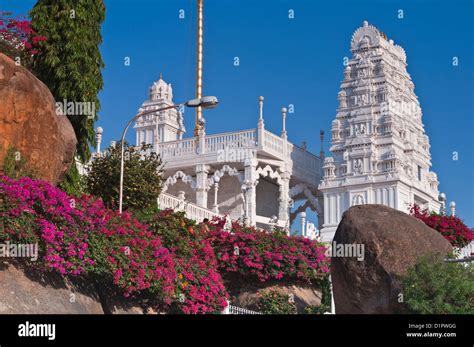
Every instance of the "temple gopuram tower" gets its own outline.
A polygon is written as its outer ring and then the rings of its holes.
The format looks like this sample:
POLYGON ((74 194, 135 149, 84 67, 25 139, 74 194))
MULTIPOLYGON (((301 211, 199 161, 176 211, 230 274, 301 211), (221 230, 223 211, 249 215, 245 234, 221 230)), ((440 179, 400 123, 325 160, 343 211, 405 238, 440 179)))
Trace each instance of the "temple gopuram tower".
POLYGON ((430 145, 422 123, 422 111, 417 97, 414 91, 414 85, 406 69, 406 55, 404 49, 387 38, 385 34, 365 21, 362 26, 353 33, 351 44, 352 59, 348 60, 338 95, 339 106, 331 130, 331 156, 325 158, 323 167, 324 176, 319 188, 324 194, 324 223, 321 233, 323 241, 331 241, 344 211, 351 206, 361 204, 382 204, 406 212, 413 203, 438 212, 440 207, 437 175, 430 170, 431 166, 430 145))
MULTIPOLYGON (((183 116, 179 110, 175 109, 171 109, 164 111, 159 111, 144 116, 139 119, 134 126, 136 133, 136 147, 143 143, 153 145, 154 151, 157 151, 157 145, 160 143, 182 139, 185 129, 183 116)), ((171 83, 169 84, 164 81, 161 74, 159 80, 153 83, 149 90, 148 100, 144 102, 137 112, 156 110, 161 109, 165 107, 174 105, 173 100, 173 92, 171 83)))

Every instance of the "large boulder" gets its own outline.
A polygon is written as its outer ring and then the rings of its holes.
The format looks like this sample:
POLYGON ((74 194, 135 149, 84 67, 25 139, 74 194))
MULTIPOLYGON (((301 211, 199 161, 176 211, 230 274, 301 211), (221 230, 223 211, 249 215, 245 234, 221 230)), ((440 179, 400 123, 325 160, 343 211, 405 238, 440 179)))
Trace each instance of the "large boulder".
POLYGON ((421 221, 400 211, 381 205, 360 205, 352 207, 344 213, 333 240, 333 248, 338 245, 357 244, 364 245, 364 257, 361 261, 354 257, 343 257, 333 256, 331 262, 331 270, 336 314, 379 314, 406 313, 406 308, 403 299, 400 276, 406 273, 407 269, 415 264, 418 257, 430 254, 444 256, 453 250, 447 240, 435 230, 428 227, 421 221))
POLYGON ((55 184, 63 178, 73 162, 75 149, 77 142, 73 128, 66 116, 56 114, 55 100, 47 87, 24 67, 16 65, 14 61, 0 53, 0 168, 2 168, 7 149, 12 146, 22 154, 28 163, 28 168, 34 172, 36 178, 43 179, 55 184))

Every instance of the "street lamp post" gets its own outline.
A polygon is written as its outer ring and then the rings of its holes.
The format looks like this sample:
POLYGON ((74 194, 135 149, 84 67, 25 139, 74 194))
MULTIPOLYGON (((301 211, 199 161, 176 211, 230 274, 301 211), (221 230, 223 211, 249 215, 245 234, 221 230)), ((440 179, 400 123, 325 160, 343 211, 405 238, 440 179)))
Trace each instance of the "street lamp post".
POLYGON ((210 109, 216 107, 218 104, 218 99, 213 96, 209 96, 198 99, 193 99, 186 102, 174 105, 161 108, 157 110, 152 110, 144 111, 140 113, 131 119, 127 124, 123 132, 121 139, 121 161, 120 176, 119 199, 119 213, 122 214, 123 198, 123 191, 124 169, 124 144, 125 138, 127 131, 131 124, 139 118, 143 116, 148 114, 160 112, 170 109, 177 109, 183 106, 193 108, 200 107, 204 109, 210 109))

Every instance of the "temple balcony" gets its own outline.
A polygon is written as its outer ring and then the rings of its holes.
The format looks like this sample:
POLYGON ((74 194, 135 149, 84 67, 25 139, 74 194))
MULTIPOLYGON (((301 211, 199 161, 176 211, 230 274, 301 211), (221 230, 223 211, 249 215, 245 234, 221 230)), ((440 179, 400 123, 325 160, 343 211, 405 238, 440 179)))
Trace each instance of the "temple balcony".
POLYGON ((274 134, 267 130, 255 128, 247 130, 208 135, 161 143, 155 149, 160 155, 165 165, 165 170, 181 169, 199 163, 213 165, 217 163, 227 163, 232 162, 243 166, 245 160, 253 155, 262 163, 279 166, 284 163, 289 163, 292 168, 291 177, 295 184, 302 183, 316 187, 322 179, 322 161, 319 157, 300 147, 295 145, 283 138, 274 134))
POLYGON ((286 135, 278 136, 263 128, 263 122, 259 122, 259 127, 252 129, 208 135, 202 129, 196 137, 159 143, 153 148, 161 156, 164 166, 163 180, 164 184, 162 196, 158 199, 161 208, 170 208, 186 206, 186 213, 200 220, 216 215, 226 215, 233 219, 244 219, 250 224, 265 228, 277 225, 289 229, 296 214, 291 211, 296 201, 301 200, 306 202, 305 207, 310 207, 320 215, 322 211, 318 201, 322 196, 317 189, 322 177, 322 159, 287 140, 286 135))
MULTIPOLYGON (((193 137, 181 139, 184 132, 182 113, 170 110, 156 113, 145 119, 138 119, 135 125, 137 146, 142 143, 153 144, 153 150, 159 154, 163 162, 163 192, 159 199, 160 208, 174 208, 178 203, 185 204, 187 214, 199 220, 215 215, 226 215, 232 219, 242 219, 249 224, 266 228, 276 225, 289 229, 297 214, 309 208, 318 213, 318 222, 322 219, 322 195, 317 188, 323 177, 322 170, 323 159, 288 141, 286 126, 286 108, 282 108, 282 132, 281 137, 265 129, 263 115, 263 97, 259 97, 259 116, 257 127, 252 129, 214 134, 206 134, 204 126, 205 122, 198 126, 193 137)), ((157 82, 163 91, 171 88, 161 79, 157 82)), ((168 105, 159 99, 153 107, 157 109, 168 105)), ((148 107, 146 102, 141 108, 148 107)))

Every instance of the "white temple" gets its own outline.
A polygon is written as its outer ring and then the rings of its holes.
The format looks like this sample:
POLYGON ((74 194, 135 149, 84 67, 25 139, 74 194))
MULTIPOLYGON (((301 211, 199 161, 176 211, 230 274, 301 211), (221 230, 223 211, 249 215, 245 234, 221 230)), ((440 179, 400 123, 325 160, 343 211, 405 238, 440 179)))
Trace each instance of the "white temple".
POLYGON ((430 170, 431 166, 430 145, 421 120, 422 112, 417 97, 414 92, 414 85, 406 69, 406 55, 404 49, 390 40, 375 27, 364 22, 362 27, 356 30, 352 37, 351 47, 352 55, 346 66, 338 95, 339 106, 331 130, 332 137, 331 156, 326 158, 324 164, 324 177, 318 188, 324 193, 324 223, 322 231, 322 239, 327 241, 332 239, 343 212, 353 205, 362 204, 383 204, 407 213, 410 204, 415 203, 424 208, 439 211, 440 207, 437 175, 430 170))
MULTIPOLYGON (((264 98, 259 98, 259 113, 256 112, 256 128, 240 131, 207 135, 204 127, 193 137, 182 139, 184 130, 182 113, 174 109, 148 114, 137 121, 134 127, 136 131, 136 145, 143 143, 152 144, 155 151, 159 153, 164 163, 164 185, 160 200, 161 207, 175 207, 187 203, 188 212, 203 218, 211 218, 214 214, 227 215, 233 219, 244 219, 251 225, 267 227, 273 224, 288 228, 296 213, 291 214, 290 210, 295 201, 301 200, 305 207, 309 207, 322 215, 322 197, 317 190, 318 185, 322 178, 322 159, 288 141, 287 132, 283 127, 281 135, 274 134, 265 129, 263 114, 264 98)), ((172 87, 160 78, 150 89, 149 99, 142 104, 139 112, 162 108, 172 103, 172 87)), ((288 111, 282 108, 283 125, 288 111)))
MULTIPOLYGON (((351 44, 352 58, 348 61, 338 95, 339 105, 331 130, 331 156, 324 159, 323 151, 317 156, 290 142, 285 128, 286 108, 282 109, 282 131, 280 135, 274 134, 265 129, 263 111, 263 96, 259 100, 259 111, 256 115, 256 128, 234 132, 206 135, 204 120, 192 138, 182 138, 185 132, 182 114, 175 109, 148 114, 136 121, 136 145, 149 142, 161 156, 165 164, 163 192, 159 198, 159 206, 184 209, 192 217, 197 219, 210 218, 214 215, 227 215, 235 219, 243 219, 250 224, 266 228, 276 224, 289 230, 296 216, 301 213, 301 233, 315 234, 314 224, 305 224, 306 209, 314 210, 318 217, 317 225, 323 241, 331 241, 344 211, 356 204, 382 204, 406 212, 412 202, 438 212, 440 208, 437 175, 431 171, 430 145, 421 120, 422 113, 410 76, 407 72, 405 51, 376 28, 366 22, 354 32, 351 44)), ((149 97, 139 110, 156 110, 173 104, 172 87, 161 78, 150 87, 149 97)))

